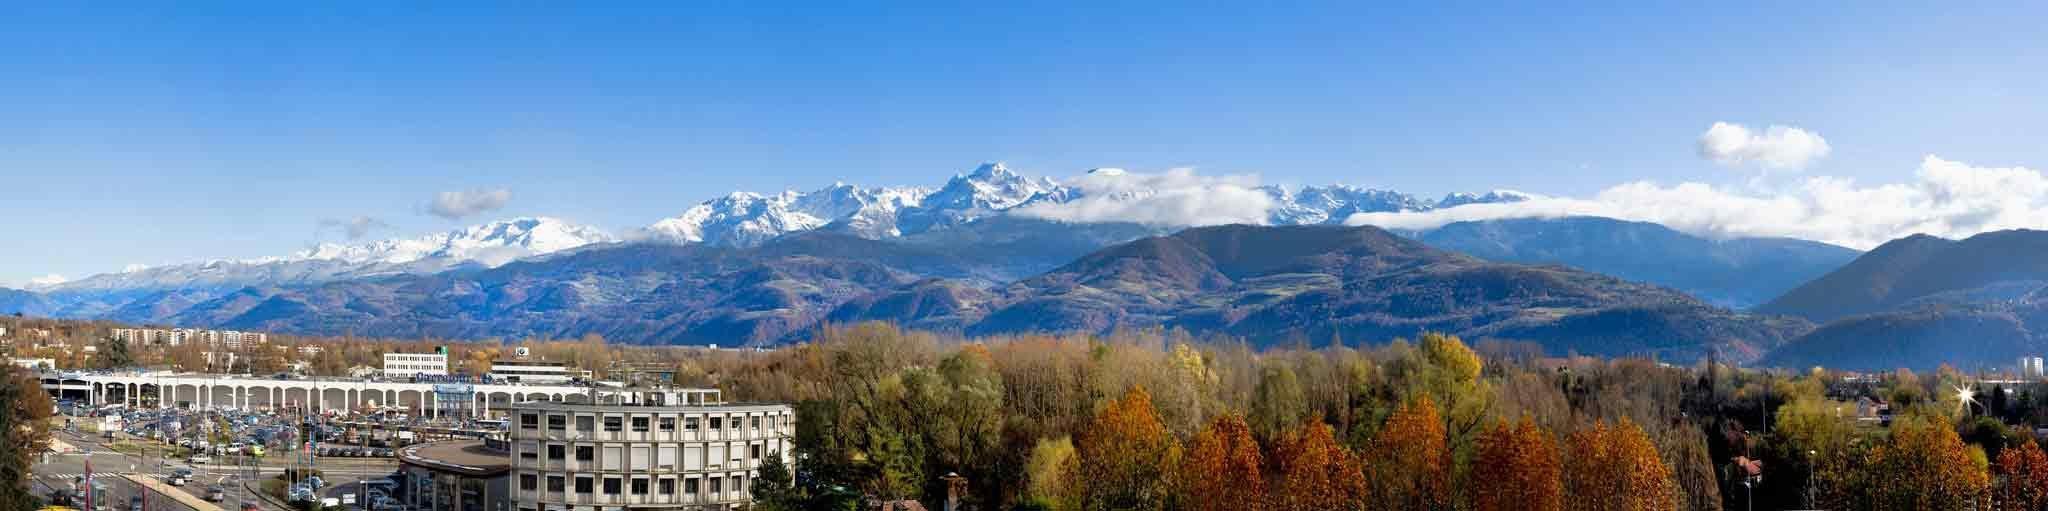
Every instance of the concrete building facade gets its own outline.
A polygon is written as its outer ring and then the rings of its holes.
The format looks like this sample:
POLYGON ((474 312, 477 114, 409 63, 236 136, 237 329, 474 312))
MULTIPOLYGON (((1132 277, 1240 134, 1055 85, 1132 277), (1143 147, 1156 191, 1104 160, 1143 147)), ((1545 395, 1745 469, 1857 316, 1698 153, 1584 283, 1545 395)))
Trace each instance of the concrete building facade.
POLYGON ((781 456, 786 464, 795 430, 795 414, 790 406, 777 404, 725 404, 715 390, 660 390, 616 395, 596 403, 526 403, 509 406, 512 491, 517 511, 696 510, 742 508, 750 501, 750 481, 766 456, 781 456))

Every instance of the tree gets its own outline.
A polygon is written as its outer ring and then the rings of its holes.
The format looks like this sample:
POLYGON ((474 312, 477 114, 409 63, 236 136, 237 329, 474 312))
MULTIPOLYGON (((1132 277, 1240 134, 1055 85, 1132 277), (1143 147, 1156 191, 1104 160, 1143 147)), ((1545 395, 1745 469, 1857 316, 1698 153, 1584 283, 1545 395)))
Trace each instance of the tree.
POLYGON ((1076 449, 1069 436, 1054 439, 1041 440, 1034 445, 1027 459, 1025 471, 1026 485, 1024 500, 1049 511, 1074 511, 1080 509, 1080 496, 1076 488, 1078 484, 1074 474, 1077 469, 1076 449))
POLYGON ((1994 496, 1996 509, 2029 510, 2039 510, 2048 507, 2048 457, 2036 443, 2029 439, 2021 442, 2016 446, 2005 449, 1998 457, 1992 468, 1998 482, 1994 496))
POLYGON ((760 511, 796 511, 805 509, 794 484, 794 477, 784 464, 780 453, 773 453, 762 461, 757 470, 755 478, 750 481, 750 491, 753 509, 760 511))
POLYGON ((1862 489, 1866 493, 1863 505, 1854 507, 1877 509, 1961 509, 1976 507, 1988 489, 1989 480, 1985 465, 1950 427, 1935 420, 1909 418, 1894 421, 1890 441, 1872 449, 1867 461, 1860 465, 1862 489))
POLYGON ((8 365, 0 377, 0 430, 5 432, 5 441, 0 443, 0 511, 28 511, 40 508, 40 500, 34 496, 30 487, 33 463, 32 457, 46 450, 50 439, 48 420, 55 404, 42 387, 39 379, 29 371, 8 365))
POLYGON ((1389 418, 1366 452, 1366 467, 1375 486, 1373 493, 1375 499, 1397 509, 1424 511, 1450 509, 1449 487, 1452 463, 1446 440, 1444 423, 1433 401, 1425 394, 1409 401, 1389 418))
POLYGON ((1308 412, 1308 406, 1303 387, 1293 369, 1280 363, 1270 363, 1260 371, 1260 377, 1251 405, 1251 422, 1259 436, 1270 439, 1279 437, 1281 433, 1294 431, 1308 412))
POLYGON ((122 368, 134 366, 134 359, 128 341, 115 339, 108 339, 101 342, 98 349, 98 368, 122 368))
POLYGON ((1190 441, 1181 471, 1182 500, 1185 509, 1197 511, 1215 511, 1257 509, 1266 503, 1266 491, 1263 471, 1264 463, 1260 449, 1243 417, 1235 415, 1220 415, 1190 441))
POLYGON ((1566 508, 1576 510, 1612 510, 1635 511, 1669 510, 1677 505, 1677 492, 1670 470, 1662 461, 1648 435, 1626 418, 1611 427, 1602 422, 1580 429, 1569 436, 1565 444, 1571 446, 1573 456, 1567 458, 1562 478, 1566 494, 1566 508))
MULTIPOLYGON (((1365 509, 1371 489, 1365 479, 1364 467, 1355 456, 1336 441, 1332 429, 1319 420, 1310 423, 1278 449, 1278 483, 1273 493, 1271 509, 1283 511, 1311 511, 1365 509)), ((1396 505, 1400 501, 1382 501, 1396 505)))
POLYGON ((1110 402, 1096 417, 1077 445, 1084 510, 1159 510, 1168 507, 1171 467, 1178 466, 1179 448, 1158 417, 1149 395, 1142 386, 1133 386, 1121 397, 1110 402))
POLYGON ((1538 427, 1530 417, 1524 416, 1516 426, 1501 422, 1479 436, 1471 477, 1476 483, 1471 488, 1472 510, 1477 511, 1505 511, 1509 510, 1556 511, 1563 509, 1563 491, 1558 450, 1549 433, 1538 427))

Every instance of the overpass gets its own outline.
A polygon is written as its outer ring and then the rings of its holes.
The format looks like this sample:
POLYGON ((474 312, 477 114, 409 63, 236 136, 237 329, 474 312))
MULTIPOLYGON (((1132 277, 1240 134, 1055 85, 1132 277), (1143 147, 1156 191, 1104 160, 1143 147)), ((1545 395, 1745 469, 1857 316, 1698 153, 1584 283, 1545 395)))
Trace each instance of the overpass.
MULTIPOLYGON (((413 410, 430 417, 456 414, 487 418, 493 408, 534 401, 591 403, 633 394, 629 389, 599 385, 490 383, 442 383, 331 378, 281 378, 218 374, 155 372, 84 373, 72 372, 42 374, 42 386, 56 397, 79 399, 94 405, 122 404, 132 408, 186 408, 206 410, 229 407, 248 410, 271 410, 302 409, 311 413, 386 406, 413 410)), ((722 402, 718 389, 682 389, 690 405, 714 405, 722 402)))

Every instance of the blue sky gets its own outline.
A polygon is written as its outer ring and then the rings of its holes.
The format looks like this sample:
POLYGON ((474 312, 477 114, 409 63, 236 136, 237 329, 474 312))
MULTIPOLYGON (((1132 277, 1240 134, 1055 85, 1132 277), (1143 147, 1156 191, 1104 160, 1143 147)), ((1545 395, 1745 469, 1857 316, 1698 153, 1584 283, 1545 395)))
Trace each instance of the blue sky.
POLYGON ((253 3, 181 11, 122 6, 15 7, 0 27, 0 215, 0 284, 53 273, 77 277, 127 265, 282 254, 341 234, 317 229, 321 219, 372 216, 392 225, 387 236, 419 234, 512 215, 552 215, 614 229, 639 227, 731 190, 811 189, 836 181, 934 186, 984 160, 1003 160, 1026 173, 1065 176, 1099 166, 1257 175, 1270 184, 1350 183, 1427 194, 1501 188, 1583 198, 1632 180, 1748 187, 1761 171, 1701 159, 1697 139, 1714 122, 1796 126, 1825 136, 1831 152, 1799 172, 1872 184, 1912 182, 1926 155, 1990 167, 2048 167, 2048 39, 2038 36, 2043 7, 1943 13, 1912 5, 1755 5, 1534 7, 1464 4, 1393 10, 1350 3, 1200 6, 1135 3, 1007 6, 949 3, 868 6, 663 3, 605 9, 485 4, 359 5, 324 12, 253 3), (438 192, 487 188, 510 190, 505 209, 457 221, 425 214, 438 192))

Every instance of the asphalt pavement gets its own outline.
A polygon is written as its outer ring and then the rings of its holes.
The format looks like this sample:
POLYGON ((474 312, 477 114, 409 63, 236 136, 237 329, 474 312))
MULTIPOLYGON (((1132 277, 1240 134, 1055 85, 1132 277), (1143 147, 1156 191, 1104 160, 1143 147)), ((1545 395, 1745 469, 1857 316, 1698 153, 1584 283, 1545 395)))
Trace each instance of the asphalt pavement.
MULTIPOLYGON (((283 473, 295 453, 276 453, 269 457, 247 459, 254 464, 239 464, 240 456, 217 456, 213 463, 191 464, 183 459, 164 459, 153 454, 132 455, 105 448, 98 437, 58 430, 53 435, 77 448, 77 453, 51 454, 34 468, 34 491, 40 495, 71 491, 75 479, 84 474, 88 455, 94 474, 94 480, 107 489, 105 501, 95 504, 109 511, 130 511, 132 496, 144 495, 145 511, 199 511, 155 490, 145 488, 121 476, 126 473, 159 479, 179 468, 193 469, 194 475, 188 485, 169 487, 203 500, 208 485, 221 484, 226 490, 226 498, 216 505, 228 511, 240 510, 243 501, 252 502, 263 511, 288 511, 254 494, 261 486, 256 481, 283 473), (252 481, 245 489, 242 480, 252 481)), ((342 493, 360 493, 352 483, 385 476, 397 469, 396 459, 346 459, 318 460, 318 467, 330 484, 322 492, 323 496, 338 496, 342 493)), ((73 504, 82 508, 82 501, 73 504)))

